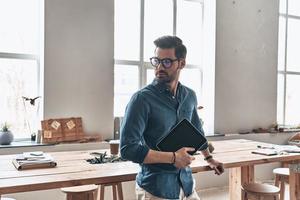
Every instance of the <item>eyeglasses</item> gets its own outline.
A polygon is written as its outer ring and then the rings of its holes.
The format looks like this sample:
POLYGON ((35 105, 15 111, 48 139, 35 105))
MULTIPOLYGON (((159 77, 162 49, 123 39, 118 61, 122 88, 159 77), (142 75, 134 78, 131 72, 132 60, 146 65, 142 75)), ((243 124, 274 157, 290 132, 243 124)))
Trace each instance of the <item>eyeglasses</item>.
POLYGON ((158 57, 152 57, 151 59, 150 57, 150 62, 152 66, 157 67, 158 67, 160 63, 161 63, 164 68, 169 68, 171 67, 173 62, 178 60, 180 59, 175 59, 173 60, 170 58, 159 59, 158 57))

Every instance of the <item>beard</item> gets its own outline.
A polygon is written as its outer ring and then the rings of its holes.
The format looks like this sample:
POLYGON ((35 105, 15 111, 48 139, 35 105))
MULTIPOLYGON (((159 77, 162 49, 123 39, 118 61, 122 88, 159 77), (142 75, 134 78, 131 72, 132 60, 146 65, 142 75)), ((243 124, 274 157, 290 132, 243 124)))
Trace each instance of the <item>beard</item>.
POLYGON ((163 83, 167 84, 172 82, 172 81, 176 80, 177 74, 177 72, 174 72, 169 74, 166 72, 161 70, 159 71, 155 71, 155 78, 159 83, 163 83))
POLYGON ((160 83, 168 83, 172 82, 172 79, 168 73, 161 71, 157 71, 159 72, 155 72, 155 76, 156 80, 160 83))

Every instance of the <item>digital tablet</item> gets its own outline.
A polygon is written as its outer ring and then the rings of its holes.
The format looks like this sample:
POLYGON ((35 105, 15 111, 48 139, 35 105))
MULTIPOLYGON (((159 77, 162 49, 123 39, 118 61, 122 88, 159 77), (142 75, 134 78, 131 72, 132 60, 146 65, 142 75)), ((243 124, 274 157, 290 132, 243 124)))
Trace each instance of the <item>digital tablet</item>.
POLYGON ((207 139, 201 134, 199 130, 194 127, 187 119, 184 119, 176 125, 170 132, 157 143, 157 147, 160 151, 169 152, 175 152, 183 147, 191 147, 195 149, 195 151, 191 152, 188 153, 192 155, 204 145, 207 144, 207 139))

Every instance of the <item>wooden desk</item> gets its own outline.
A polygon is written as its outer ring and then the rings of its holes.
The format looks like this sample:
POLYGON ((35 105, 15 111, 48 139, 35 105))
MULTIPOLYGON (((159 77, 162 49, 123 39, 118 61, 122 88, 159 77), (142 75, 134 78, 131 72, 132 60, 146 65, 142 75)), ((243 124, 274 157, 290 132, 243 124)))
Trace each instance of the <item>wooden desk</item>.
MULTIPOLYGON (((130 181, 134 180, 139 169, 139 165, 129 162, 101 164, 91 165, 84 160, 93 157, 88 154, 92 151, 73 151, 71 152, 61 152, 49 153, 54 157, 58 164, 56 168, 30 170, 24 171, 17 171, 12 164, 11 161, 15 155, 8 155, 0 156, 0 194, 5 194, 30 191, 42 190, 73 186, 87 184, 99 184, 130 181)), ((254 166, 260 164, 275 162, 292 162, 296 164, 300 161, 300 154, 281 155, 273 156, 267 156, 251 154, 251 150, 256 149, 257 145, 267 145, 264 143, 247 140, 227 140, 225 141, 218 141, 212 142, 215 148, 214 157, 218 160, 224 163, 225 168, 229 168, 229 176, 230 200, 237 200, 241 199, 241 184, 254 181, 254 166)), ((291 172, 290 179, 290 200, 300 200, 300 177, 298 173, 291 172)), ((207 164, 200 155, 196 155, 196 159, 191 165, 193 172, 204 172, 210 170, 207 164)))

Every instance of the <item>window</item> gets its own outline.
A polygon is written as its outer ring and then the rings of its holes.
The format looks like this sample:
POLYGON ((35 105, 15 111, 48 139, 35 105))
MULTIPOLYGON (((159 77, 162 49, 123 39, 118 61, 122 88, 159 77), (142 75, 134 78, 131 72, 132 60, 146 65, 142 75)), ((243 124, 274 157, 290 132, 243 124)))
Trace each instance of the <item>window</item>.
POLYGON ((300 45, 300 42, 298 38, 300 34, 300 2, 297 0, 280 0, 279 27, 278 52, 278 81, 277 104, 277 118, 278 124, 288 126, 300 126, 300 117, 299 119, 300 111, 299 103, 300 101, 300 91, 298 88, 300 84, 300 60, 298 54, 298 49, 300 45))
POLYGON ((196 93, 198 100, 198 104, 205 108, 199 114, 204 122, 204 129, 208 135, 213 133, 214 125, 214 92, 215 54, 215 0, 210 0, 115 0, 115 62, 114 75, 115 79, 114 98, 114 116, 123 116, 128 102, 133 93, 147 84, 151 83, 154 77, 154 71, 149 62, 149 58, 153 56, 155 46, 152 42, 157 38, 163 35, 175 35, 179 36, 187 47, 188 52, 187 57, 187 65, 181 74, 180 81, 185 85, 193 89, 196 93))
POLYGON ((41 118, 42 108, 42 103, 41 98, 37 99, 34 106, 27 101, 22 97, 34 98, 32 97, 42 96, 42 58, 41 47, 42 43, 43 11, 43 1, 37 0, 1 0, 0 5, 0 81, 0 123, 8 122, 15 138, 29 138, 32 132, 36 132, 41 118))

